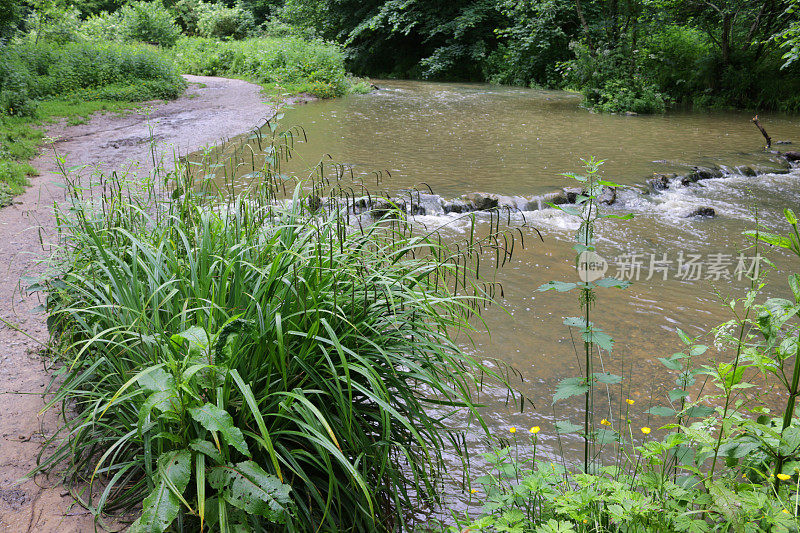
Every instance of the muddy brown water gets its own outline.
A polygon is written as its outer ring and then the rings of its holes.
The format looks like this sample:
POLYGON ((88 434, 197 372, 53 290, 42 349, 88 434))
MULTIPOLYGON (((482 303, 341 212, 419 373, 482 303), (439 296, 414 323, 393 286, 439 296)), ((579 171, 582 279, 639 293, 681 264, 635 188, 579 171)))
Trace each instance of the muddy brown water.
MULTIPOLYGON (((314 103, 286 111, 281 127, 303 126, 309 141, 296 145, 295 159, 283 171, 301 174, 323 158, 349 165, 374 194, 430 187, 437 196, 451 198, 475 191, 531 197, 574 184, 559 173, 581 170, 581 158, 604 158, 603 178, 630 186, 607 211, 615 214, 634 213, 634 220, 601 224, 598 235, 598 251, 609 263, 608 274, 634 280, 627 290, 601 289, 593 311, 595 323, 617 340, 612 353, 602 354, 602 368, 626 376, 621 387, 599 391, 597 415, 616 421, 625 398, 637 400, 630 413, 634 425, 657 427, 666 421, 645 414, 650 406, 663 404, 675 377, 656 360, 681 349, 677 327, 713 346, 712 327, 732 318, 724 303, 742 296, 750 285, 742 274, 752 266, 754 254, 742 232, 754 228, 753 211, 769 231, 783 231, 782 208, 800 208, 800 169, 779 170, 786 166, 779 158, 763 151, 763 138, 751 122, 751 112, 674 112, 656 116, 597 115, 579 107, 580 97, 570 93, 472 84, 451 84, 379 80, 379 92, 314 103), (657 192, 646 188, 646 180, 657 173, 687 174, 692 166, 719 167, 724 176, 657 192), (714 218, 686 217, 700 207, 713 208, 714 218), (746 176, 739 164, 756 169, 757 176, 746 176)), ((582 364, 573 343, 578 337, 562 324, 564 317, 578 315, 577 295, 535 290, 549 280, 577 281, 571 238, 578 225, 570 216, 550 208, 511 214, 512 224, 522 228, 526 248, 516 247, 513 260, 496 274, 505 294, 484 316, 490 333, 478 332, 463 348, 484 361, 494 357, 518 370, 511 382, 534 403, 521 413, 500 392, 484 394, 484 415, 495 433, 509 437, 508 427, 540 426, 545 455, 563 446, 570 455, 580 448, 579 438, 567 436, 558 444, 553 426, 554 420, 582 421, 582 399, 550 405, 557 384, 562 378, 580 375, 582 364)), ((777 149, 800 149, 800 118, 763 112, 759 118, 775 140, 795 141, 795 146, 778 144, 777 149)), ((470 218, 432 210, 414 219, 429 228, 438 227, 454 242, 464 238, 470 218)), ((787 256, 773 250, 769 255, 777 267, 764 296, 788 296, 786 273, 799 265, 787 256)), ((480 450, 483 437, 470 431, 468 440, 480 450)), ((477 214, 478 225, 488 228, 489 215, 477 214)), ((781 394, 773 391, 768 398, 777 407, 781 394)), ((731 355, 711 350, 708 355, 723 359, 731 355)))

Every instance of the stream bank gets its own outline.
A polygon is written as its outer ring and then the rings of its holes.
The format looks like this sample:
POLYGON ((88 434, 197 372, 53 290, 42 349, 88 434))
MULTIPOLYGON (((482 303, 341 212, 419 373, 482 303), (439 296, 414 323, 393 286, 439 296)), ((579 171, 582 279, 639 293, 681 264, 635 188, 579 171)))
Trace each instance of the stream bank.
MULTIPOLYGON (((0 209, 0 299, 0 411, 0 512, 0 531, 19 532, 94 532, 93 518, 90 513, 76 504, 55 476, 41 476, 17 485, 17 480, 33 469, 45 438, 58 428, 56 410, 41 415, 42 397, 50 378, 40 353, 48 336, 44 313, 36 310, 40 302, 34 297, 27 297, 20 291, 20 279, 35 273, 37 262, 45 254, 54 229, 52 206, 62 200, 64 195, 54 151, 61 157, 66 168, 83 165, 108 172, 118 170, 145 177, 152 168, 150 145, 151 133, 166 157, 188 153, 259 126, 276 108, 262 97, 260 86, 239 80, 199 76, 185 76, 190 86, 181 98, 170 102, 151 102, 138 111, 123 115, 95 115, 84 125, 67 126, 62 123, 48 127, 47 136, 54 140, 32 163, 41 174, 31 179, 31 186, 8 207, 0 209)), ((304 103, 309 98, 297 97, 289 102, 304 103)))

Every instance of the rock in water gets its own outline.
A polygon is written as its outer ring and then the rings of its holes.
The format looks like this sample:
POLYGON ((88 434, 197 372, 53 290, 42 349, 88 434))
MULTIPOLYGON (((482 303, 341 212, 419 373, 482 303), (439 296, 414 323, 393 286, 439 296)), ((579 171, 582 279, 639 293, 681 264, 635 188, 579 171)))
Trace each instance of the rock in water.
POLYGON ((310 195, 307 199, 307 205, 309 210, 313 213, 317 212, 322 206, 322 200, 319 196, 315 195, 310 195))
POLYGON ((787 160, 791 162, 795 162, 800 161, 800 152, 794 151, 787 151, 782 154, 787 160))
POLYGON ((567 203, 574 204, 577 200, 578 195, 582 195, 584 191, 580 188, 568 187, 563 189, 564 194, 567 199, 567 203))
POLYGON ((665 190, 668 188, 670 180, 676 177, 676 174, 657 174, 652 178, 646 181, 652 190, 657 191, 665 190))
POLYGON ((615 187, 604 186, 602 192, 598 198, 599 202, 606 205, 613 205, 616 201, 617 194, 615 187))
POLYGON ((687 218, 712 218, 716 216, 715 210, 711 207, 703 206, 705 207, 700 207, 696 209, 687 216, 687 218))
POLYGON ((496 196, 491 194, 475 192, 465 195, 461 197, 465 202, 474 206, 474 210, 483 211, 490 210, 498 207, 498 200, 496 196))

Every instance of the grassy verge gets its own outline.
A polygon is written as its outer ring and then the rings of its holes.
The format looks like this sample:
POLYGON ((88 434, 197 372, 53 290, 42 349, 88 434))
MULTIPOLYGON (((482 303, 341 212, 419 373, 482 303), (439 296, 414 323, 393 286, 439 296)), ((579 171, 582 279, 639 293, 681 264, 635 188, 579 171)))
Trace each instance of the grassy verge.
POLYGON ((28 177, 37 173, 28 162, 36 153, 44 134, 39 127, 44 122, 59 117, 66 117, 69 124, 77 124, 85 121, 92 113, 100 111, 121 111, 135 106, 136 102, 159 98, 170 99, 179 96, 186 85, 167 56, 152 47, 141 45, 106 45, 86 43, 71 43, 63 45, 22 43, 0 47, 0 180, 0 206, 10 204, 15 194, 20 194, 28 183, 28 177))
POLYGON ((260 84, 268 92, 276 95, 306 93, 322 98, 329 98, 355 92, 367 92, 371 89, 366 82, 348 76, 344 67, 344 55, 337 46, 319 41, 309 41, 294 37, 274 37, 256 38, 239 41, 224 41, 189 37, 180 39, 173 50, 176 63, 183 73, 199 75, 237 77, 260 84))

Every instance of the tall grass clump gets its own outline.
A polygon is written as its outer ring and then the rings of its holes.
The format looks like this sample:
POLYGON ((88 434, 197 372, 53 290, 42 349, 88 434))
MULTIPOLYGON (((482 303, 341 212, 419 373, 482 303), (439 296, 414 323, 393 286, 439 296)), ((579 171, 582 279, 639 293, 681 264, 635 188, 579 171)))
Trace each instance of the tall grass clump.
POLYGON ((339 209, 309 212, 298 188, 288 206, 274 203, 275 184, 267 181, 238 195, 220 195, 198 185, 182 167, 169 175, 170 196, 157 191, 154 179, 139 188, 107 176, 94 189, 70 180, 67 206, 58 212, 59 248, 44 280, 32 289, 45 293, 58 377, 51 405, 62 407, 64 428, 51 439, 56 451, 44 458, 41 469, 61 468, 76 497, 96 515, 144 507, 131 531, 183 530, 386 531, 399 529, 411 510, 437 497, 443 447, 450 434, 443 423, 448 412, 471 406, 478 364, 456 347, 450 335, 468 327, 467 319, 481 300, 481 291, 467 280, 464 251, 452 253, 433 235, 412 236, 409 225, 401 220, 349 223, 339 209))
POLYGON ((295 37, 288 36, 246 39, 242 41, 223 41, 201 38, 182 38, 173 49, 176 63, 183 73, 199 75, 239 77, 268 86, 280 86, 284 92, 297 93, 306 92, 322 98, 327 98, 344 95, 356 86, 347 75, 344 65, 344 54, 337 45, 318 41, 310 41, 295 37))

